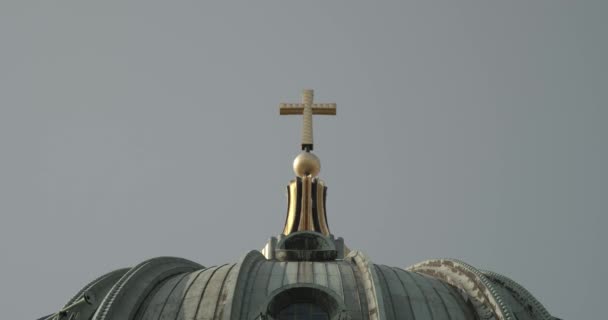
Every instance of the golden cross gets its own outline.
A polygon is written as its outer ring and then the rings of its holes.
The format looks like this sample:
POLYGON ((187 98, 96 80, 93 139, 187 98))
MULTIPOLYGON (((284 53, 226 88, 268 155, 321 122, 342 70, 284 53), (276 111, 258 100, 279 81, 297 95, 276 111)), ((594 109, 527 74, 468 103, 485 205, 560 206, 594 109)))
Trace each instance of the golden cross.
POLYGON ((336 115, 336 103, 325 103, 321 104, 313 103, 313 90, 307 89, 302 92, 302 103, 280 103, 280 115, 303 115, 302 140, 302 150, 311 151, 313 148, 313 133, 312 116, 313 114, 322 115, 336 115))

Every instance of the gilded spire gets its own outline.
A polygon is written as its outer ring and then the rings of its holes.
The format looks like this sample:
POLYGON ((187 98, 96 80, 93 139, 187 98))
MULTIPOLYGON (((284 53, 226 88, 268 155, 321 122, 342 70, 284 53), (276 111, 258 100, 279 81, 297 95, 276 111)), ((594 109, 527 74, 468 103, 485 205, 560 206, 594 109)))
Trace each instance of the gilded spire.
POLYGON ((302 231, 314 231, 326 235, 330 234, 325 213, 325 201, 327 188, 321 180, 317 178, 321 167, 319 158, 311 152, 313 148, 313 132, 312 115, 336 115, 336 103, 330 103, 319 104, 313 102, 313 90, 307 89, 302 92, 302 103, 280 103, 280 115, 303 115, 302 137, 301 144, 302 152, 294 159, 293 168, 297 178, 291 181, 288 187, 288 212, 283 234, 287 235, 293 232, 302 231))

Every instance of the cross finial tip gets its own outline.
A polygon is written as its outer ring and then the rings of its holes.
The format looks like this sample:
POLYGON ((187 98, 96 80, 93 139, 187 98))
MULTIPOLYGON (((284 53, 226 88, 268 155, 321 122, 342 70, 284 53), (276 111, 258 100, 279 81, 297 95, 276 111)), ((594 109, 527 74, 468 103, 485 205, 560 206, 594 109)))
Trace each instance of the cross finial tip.
POLYGON ((302 92, 302 103, 306 105, 311 105, 313 102, 314 93, 313 89, 304 89, 302 92))

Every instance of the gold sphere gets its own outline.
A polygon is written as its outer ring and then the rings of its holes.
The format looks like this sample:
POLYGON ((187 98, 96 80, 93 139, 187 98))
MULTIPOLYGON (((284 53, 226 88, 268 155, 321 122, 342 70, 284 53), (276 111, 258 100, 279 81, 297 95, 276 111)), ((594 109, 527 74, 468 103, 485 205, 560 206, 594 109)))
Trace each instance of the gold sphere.
POLYGON ((303 177, 309 175, 315 177, 320 171, 320 167, 321 167, 319 158, 315 155, 309 152, 302 151, 294 160, 293 165, 294 173, 299 177, 303 177))

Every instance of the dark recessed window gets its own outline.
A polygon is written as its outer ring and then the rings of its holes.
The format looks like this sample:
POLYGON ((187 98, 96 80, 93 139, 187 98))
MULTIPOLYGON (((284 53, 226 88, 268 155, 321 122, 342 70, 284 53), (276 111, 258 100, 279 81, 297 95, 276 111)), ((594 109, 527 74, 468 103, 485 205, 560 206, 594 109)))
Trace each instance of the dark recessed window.
POLYGON ((289 305, 279 312, 278 320, 329 320, 329 314, 325 311, 319 306, 315 304, 311 303, 294 303, 289 305))

